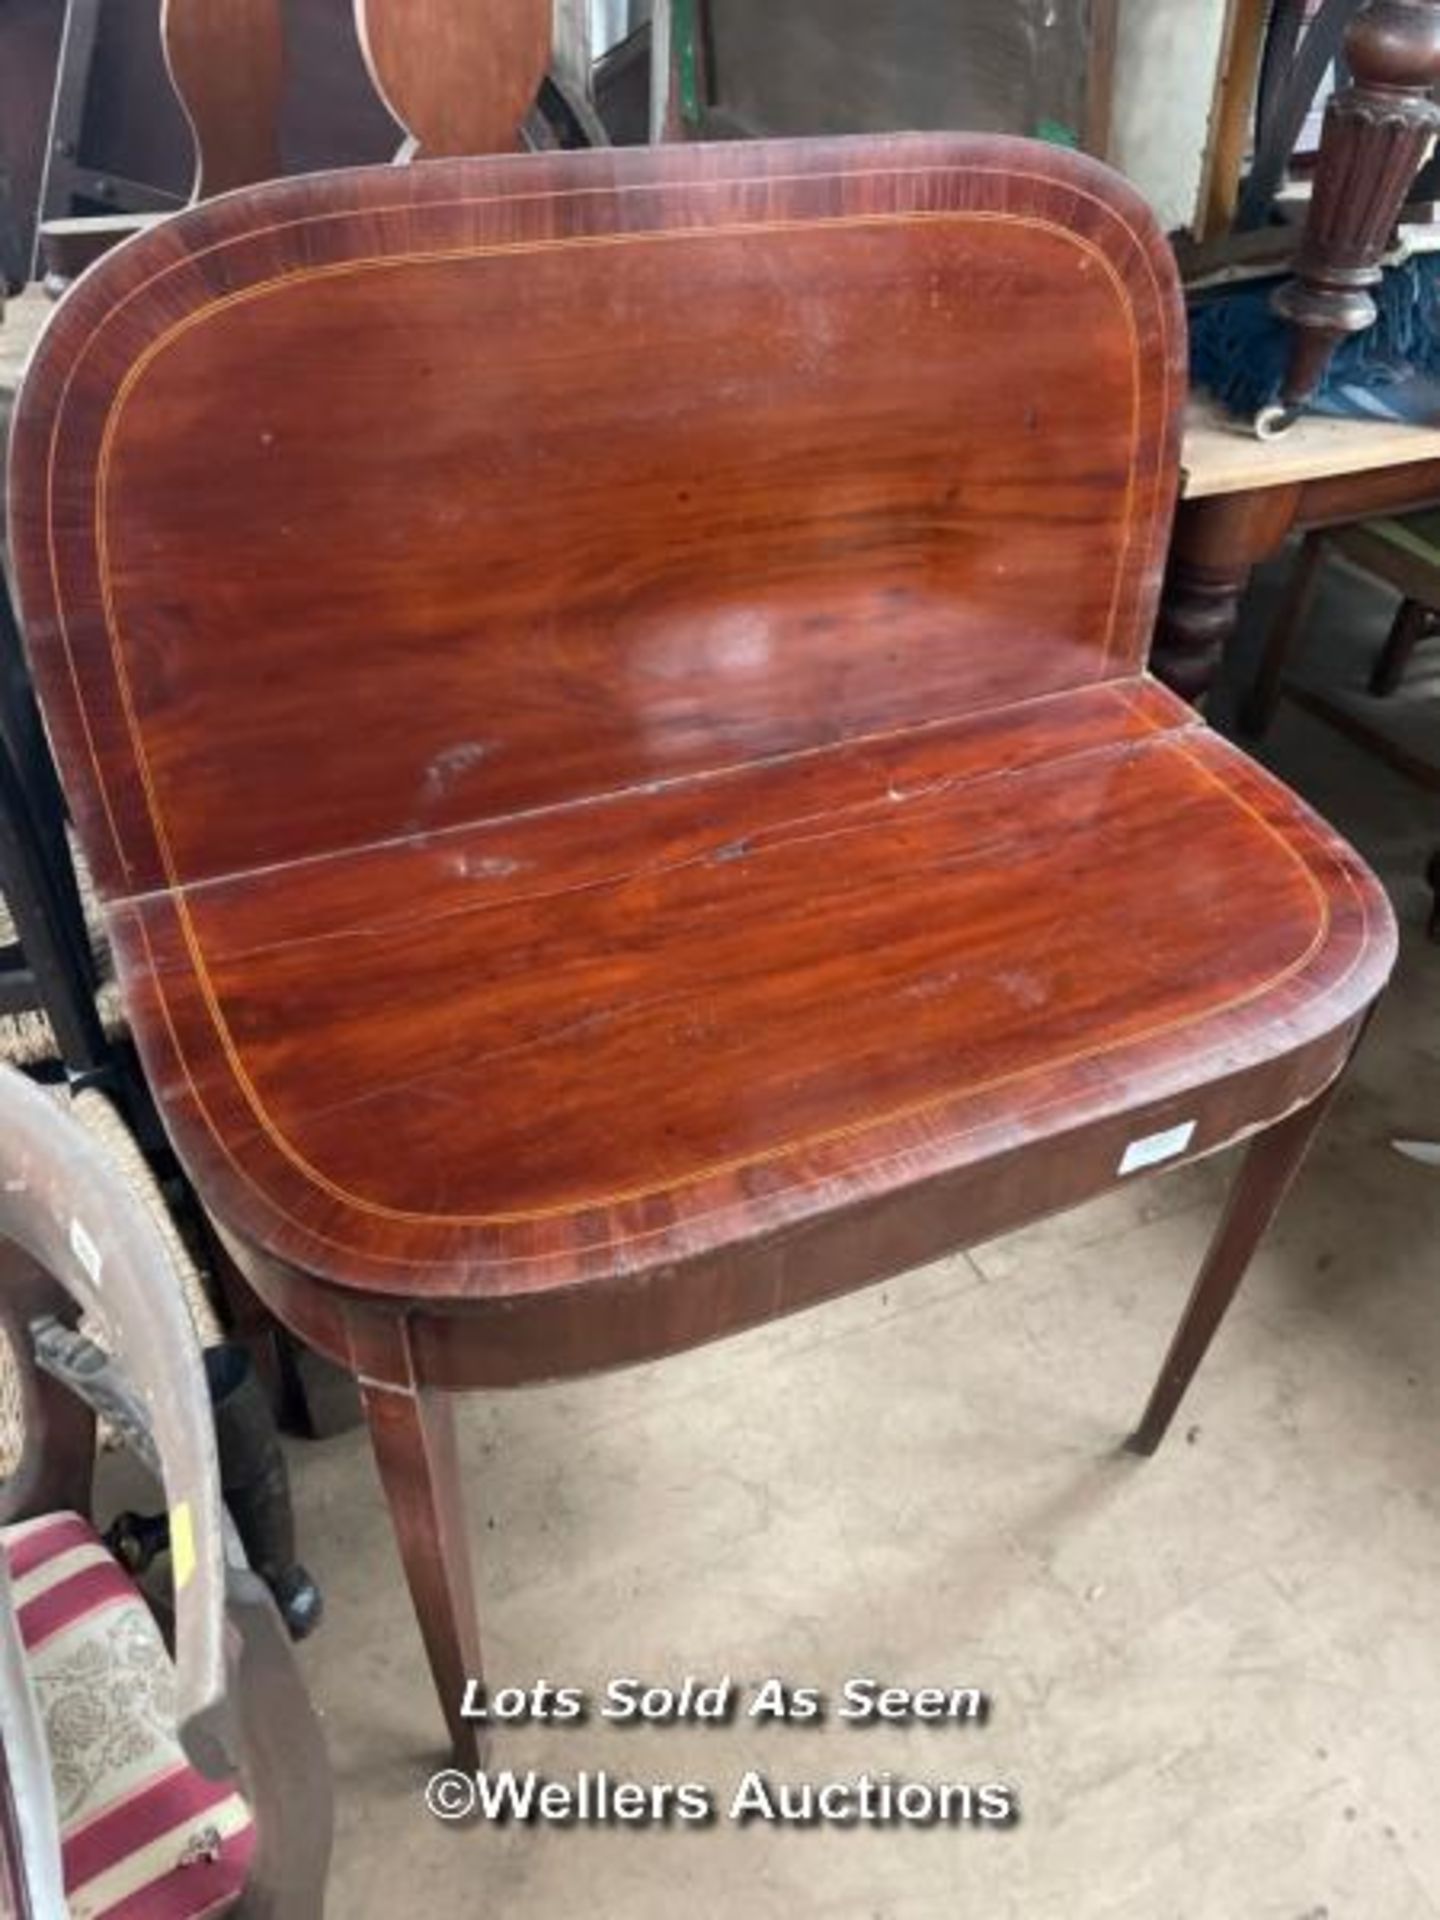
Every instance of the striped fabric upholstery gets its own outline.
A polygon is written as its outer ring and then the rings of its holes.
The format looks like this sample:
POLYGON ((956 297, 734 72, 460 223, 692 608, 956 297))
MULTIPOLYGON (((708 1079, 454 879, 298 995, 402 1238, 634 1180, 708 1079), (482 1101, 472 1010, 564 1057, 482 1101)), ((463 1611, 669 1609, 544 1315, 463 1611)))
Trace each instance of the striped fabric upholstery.
POLYGON ((243 1798, 228 1786, 207 1781, 188 1764, 175 1736, 174 1670, 151 1614, 127 1576, 105 1550, 86 1519, 62 1512, 0 1530, 13 1587, 13 1598, 46 1733, 61 1829, 65 1885, 71 1920, 193 1920, 227 1910, 243 1887, 255 1836, 243 1798))

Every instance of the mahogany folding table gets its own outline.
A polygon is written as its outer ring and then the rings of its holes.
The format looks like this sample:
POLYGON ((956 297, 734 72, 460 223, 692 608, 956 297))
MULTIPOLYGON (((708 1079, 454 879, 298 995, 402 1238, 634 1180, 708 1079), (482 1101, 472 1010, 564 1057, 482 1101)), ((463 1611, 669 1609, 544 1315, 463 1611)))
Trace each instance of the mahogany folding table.
POLYGON ((1324 823, 1144 672, 1176 483, 1184 324, 1167 246, 1135 193, 1081 156, 999 138, 908 136, 453 161, 291 180, 186 211, 102 261, 56 311, 18 402, 12 476, 13 540, 30 655, 79 831, 104 896, 132 1024, 177 1148, 254 1284, 285 1322, 358 1376, 421 1627, 457 1751, 475 1756, 459 1693, 479 1659, 450 1396, 660 1356, 836 1294, 1246 1135, 1257 1135, 1134 1443, 1158 1443, 1393 961, 1394 925, 1376 881, 1324 823))

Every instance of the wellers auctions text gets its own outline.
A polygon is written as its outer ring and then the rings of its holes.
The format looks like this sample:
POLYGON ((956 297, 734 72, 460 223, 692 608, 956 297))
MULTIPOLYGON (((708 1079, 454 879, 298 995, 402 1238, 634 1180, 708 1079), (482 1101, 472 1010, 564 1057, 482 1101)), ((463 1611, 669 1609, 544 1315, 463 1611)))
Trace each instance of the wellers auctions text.
POLYGON ((564 1780, 531 1771, 502 1770, 475 1774, 469 1810, 496 1825, 707 1827, 722 1816, 735 1825, 818 1826, 1010 1826, 1019 1818, 1016 1789, 998 1782, 979 1784, 907 1780, 886 1772, 824 1782, 780 1782, 756 1770, 747 1770, 731 1789, 722 1793, 699 1781, 649 1782, 618 1778, 604 1771, 580 1772, 564 1780))

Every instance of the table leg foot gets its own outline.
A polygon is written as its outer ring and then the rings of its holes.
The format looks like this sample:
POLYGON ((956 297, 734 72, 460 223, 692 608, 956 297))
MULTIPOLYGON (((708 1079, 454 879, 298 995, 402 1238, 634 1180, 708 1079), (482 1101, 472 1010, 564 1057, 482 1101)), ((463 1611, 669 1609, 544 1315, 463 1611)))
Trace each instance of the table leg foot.
POLYGON ((1255 1248, 1274 1217, 1308 1149, 1330 1100, 1331 1089, 1275 1124, 1253 1141, 1236 1177, 1225 1208, 1139 1426, 1126 1443, 1127 1450, 1147 1457, 1156 1451, 1244 1275, 1255 1248))
POLYGON ((461 1715, 467 1680, 482 1678, 479 1632, 456 1440, 452 1397, 429 1389, 399 1388, 363 1381, 362 1395, 373 1447, 412 1600, 452 1744, 455 1766, 472 1771, 486 1764, 481 1725, 461 1715))

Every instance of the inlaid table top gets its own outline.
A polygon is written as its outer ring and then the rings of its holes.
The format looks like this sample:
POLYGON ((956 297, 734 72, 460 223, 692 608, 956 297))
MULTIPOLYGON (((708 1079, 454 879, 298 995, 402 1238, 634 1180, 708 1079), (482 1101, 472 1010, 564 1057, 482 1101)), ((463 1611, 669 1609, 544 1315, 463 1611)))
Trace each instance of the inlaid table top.
POLYGON ((1103 1187, 1146 1128, 1172 1125, 1193 1153, 1278 1116, 1330 1077, 1394 953, 1388 907, 1362 865, 1314 815, 1143 673, 1170 516, 1183 388, 1183 328, 1169 255, 1137 199, 1087 161, 998 140, 896 138, 446 163, 288 182, 185 213, 112 255, 69 294, 41 345, 16 415, 14 529, 30 648, 79 827, 104 897, 130 1015, 167 1123, 204 1196, 238 1241, 341 1294, 469 1305, 676 1273, 826 1217, 883 1223, 900 1193, 985 1221, 977 1189, 946 1184, 981 1166, 999 1195, 1023 1151, 1058 1142, 1045 1205, 1103 1187))
POLYGON ((713 772, 234 877, 127 901, 111 922, 158 1093, 228 1218, 290 1259, 354 1285, 497 1293, 684 1256, 1001 1150, 1015 1138, 1153 1101, 1323 1035, 1376 992, 1388 948, 1384 903, 1337 841, 1153 682, 1132 680, 713 772), (1198 851, 1175 871, 1176 840, 1198 851))

